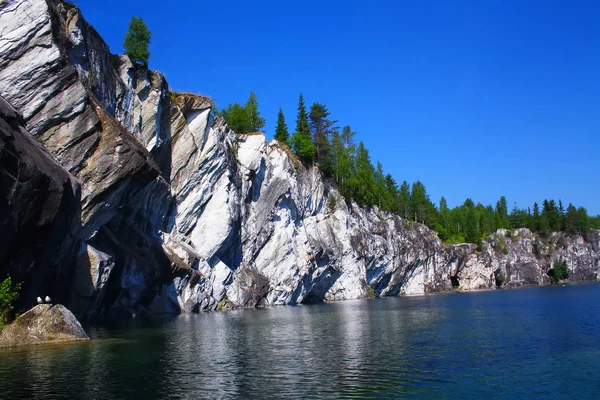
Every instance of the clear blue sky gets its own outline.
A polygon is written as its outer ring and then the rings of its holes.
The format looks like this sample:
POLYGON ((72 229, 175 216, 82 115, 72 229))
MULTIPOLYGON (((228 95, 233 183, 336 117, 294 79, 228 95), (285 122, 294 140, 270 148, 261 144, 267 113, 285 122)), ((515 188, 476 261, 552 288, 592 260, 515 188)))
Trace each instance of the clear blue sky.
POLYGON ((600 3, 596 1, 520 1, 516 0, 390 1, 188 1, 76 0, 88 21, 94 25, 115 53, 123 52, 122 43, 131 15, 140 15, 152 31, 150 68, 164 72, 173 90, 194 92, 213 97, 221 107, 236 101, 244 102, 252 89, 257 93, 261 112, 267 121, 266 132, 271 138, 279 105, 284 109, 290 131, 294 129, 298 94, 302 91, 308 104, 317 101, 326 104, 340 125, 350 124, 370 151, 374 165, 378 160, 399 182, 421 180, 435 203, 444 194, 450 206, 461 204, 467 197, 485 204, 494 204, 501 195, 523 207, 550 197, 586 207, 590 213, 600 214, 600 3))

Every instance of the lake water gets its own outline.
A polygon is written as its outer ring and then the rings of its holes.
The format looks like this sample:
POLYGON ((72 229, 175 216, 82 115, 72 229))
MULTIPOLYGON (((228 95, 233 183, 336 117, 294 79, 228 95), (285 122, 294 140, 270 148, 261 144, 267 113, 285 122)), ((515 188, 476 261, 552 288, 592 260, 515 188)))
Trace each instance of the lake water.
POLYGON ((182 316, 160 321, 135 320, 113 326, 87 328, 95 342, 39 346, 23 350, 0 353, 0 398, 148 398, 358 398, 365 397, 426 398, 600 398, 600 284, 585 284, 473 293, 445 294, 425 297, 384 299, 182 316))

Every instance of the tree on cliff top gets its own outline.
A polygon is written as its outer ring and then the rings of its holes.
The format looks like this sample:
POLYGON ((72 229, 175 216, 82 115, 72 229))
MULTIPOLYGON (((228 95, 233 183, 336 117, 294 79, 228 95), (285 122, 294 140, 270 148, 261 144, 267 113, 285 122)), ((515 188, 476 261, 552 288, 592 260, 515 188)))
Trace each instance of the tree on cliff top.
POLYGON ((276 130, 274 137, 279 142, 287 144, 289 139, 288 129, 283 112, 282 108, 280 108, 278 114, 276 130))
POLYGON ((147 26, 140 17, 133 16, 129 24, 129 29, 125 37, 124 46, 125 50, 125 54, 129 56, 133 63, 137 65, 148 66, 148 64, 150 53, 148 49, 151 37, 151 34, 147 26))
POLYGON ((298 105, 298 112, 296 124, 296 130, 291 139, 291 143, 294 153, 307 162, 312 162, 315 154, 315 147, 310 134, 310 129, 308 116, 305 105, 303 95, 300 93, 298 105))
POLYGON ((265 119, 261 117, 258 108, 258 101, 255 94, 252 90, 245 105, 243 106, 238 103, 231 104, 221 112, 221 114, 231 129, 238 134, 244 134, 261 131, 265 124, 265 119))
POLYGON ((265 123, 265 119, 261 117, 258 108, 258 101, 255 93, 252 90, 248 99, 245 106, 245 109, 248 114, 250 120, 251 126, 251 130, 254 132, 259 132, 264 127, 265 123))

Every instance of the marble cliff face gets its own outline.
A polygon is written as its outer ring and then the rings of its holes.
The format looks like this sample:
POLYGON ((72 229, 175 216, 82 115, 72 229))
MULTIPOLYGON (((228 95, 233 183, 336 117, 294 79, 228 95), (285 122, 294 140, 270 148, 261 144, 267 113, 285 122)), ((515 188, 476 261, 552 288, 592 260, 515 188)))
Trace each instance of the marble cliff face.
POLYGON ((352 299, 370 296, 415 295, 454 290, 494 289, 501 282, 506 286, 549 283, 547 272, 557 258, 568 261, 571 280, 599 280, 600 231, 591 231, 587 238, 556 233, 544 240, 525 229, 495 232, 478 250, 473 244, 444 246, 434 231, 386 212, 349 205, 316 168, 303 166, 286 148, 260 134, 238 135, 212 114, 210 99, 196 95, 171 93, 163 74, 134 67, 128 57, 115 55, 75 6, 56 0, 8 0, 0 4, 0 230, 0 272, 23 282, 23 306, 31 305, 40 292, 68 305, 79 317, 95 318, 102 315, 177 312, 352 299))

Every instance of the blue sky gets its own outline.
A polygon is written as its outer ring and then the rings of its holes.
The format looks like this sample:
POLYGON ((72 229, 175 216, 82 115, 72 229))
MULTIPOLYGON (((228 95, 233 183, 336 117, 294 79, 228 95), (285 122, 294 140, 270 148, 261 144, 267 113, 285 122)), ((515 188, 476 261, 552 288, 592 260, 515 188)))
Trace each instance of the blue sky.
POLYGON ((173 90, 193 92, 213 97, 221 107, 236 101, 244 102, 252 89, 257 94, 268 137, 272 137, 278 108, 283 107, 290 130, 294 129, 298 94, 302 91, 308 104, 317 101, 326 104, 339 125, 350 124, 370 151, 374 165, 378 160, 399 182, 422 180, 435 203, 444 194, 450 206, 461 204, 467 197, 485 204, 494 204, 501 195, 525 208, 548 197, 586 207, 590 213, 600 214, 600 3, 593 1, 516 1, 501 0, 461 1, 242 1, 179 1, 172 4, 162 1, 107 0, 103 1, 75 0, 89 22, 99 31, 115 54, 123 52, 122 43, 131 15, 142 16, 152 33, 150 68, 164 72, 173 90))

